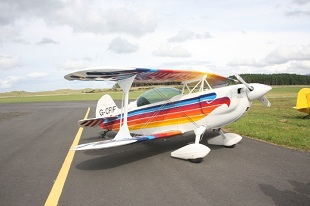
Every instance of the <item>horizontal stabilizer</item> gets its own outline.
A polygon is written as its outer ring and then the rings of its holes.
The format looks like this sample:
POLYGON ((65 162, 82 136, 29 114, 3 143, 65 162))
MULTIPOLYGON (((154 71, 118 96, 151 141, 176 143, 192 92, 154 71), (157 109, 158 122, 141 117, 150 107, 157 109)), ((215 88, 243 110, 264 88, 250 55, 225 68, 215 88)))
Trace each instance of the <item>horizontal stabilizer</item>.
POLYGON ((91 119, 87 119, 79 120, 78 123, 80 127, 94 127, 98 126, 102 123, 104 122, 104 118, 89 118, 91 119))
POLYGON ((117 116, 112 116, 114 117, 97 118, 94 118, 79 120, 78 123, 80 127, 94 127, 98 126, 104 122, 106 120, 112 120, 117 118, 117 116))
POLYGON ((174 130, 172 131, 164 132, 146 136, 137 136, 132 138, 116 140, 114 139, 110 140, 106 140, 95 142, 88 143, 79 145, 73 148, 70 149, 72 150, 77 150, 75 151, 82 150, 96 150, 108 148, 116 147, 144 141, 152 140, 156 139, 165 138, 171 137, 175 135, 182 134, 182 132, 178 130, 174 130))

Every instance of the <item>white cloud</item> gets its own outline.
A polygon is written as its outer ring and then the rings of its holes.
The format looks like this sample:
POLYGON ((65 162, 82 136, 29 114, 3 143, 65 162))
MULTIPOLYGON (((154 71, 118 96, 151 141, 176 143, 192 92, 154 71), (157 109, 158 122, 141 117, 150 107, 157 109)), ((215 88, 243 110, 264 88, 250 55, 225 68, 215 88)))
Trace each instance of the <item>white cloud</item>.
POLYGON ((206 69, 206 67, 210 67, 211 66, 209 61, 197 61, 185 60, 181 60, 179 61, 174 61, 164 62, 159 65, 159 67, 166 68, 172 68, 181 69, 179 68, 185 69, 189 69, 194 67, 197 68, 197 67, 206 69))
POLYGON ((310 0, 293 0, 295 1, 291 1, 296 4, 303 5, 309 3, 310 3, 310 0))
POLYGON ((262 62, 252 58, 247 58, 245 59, 235 59, 228 63, 229 66, 245 66, 262 67, 267 65, 262 62))
POLYGON ((47 76, 48 74, 49 73, 41 72, 32 72, 22 76, 13 76, 15 75, 5 77, 4 79, 0 79, 0 88, 5 89, 11 88, 12 87, 16 85, 22 81, 25 82, 27 82, 27 80, 34 81, 34 79, 36 79, 47 76))
POLYGON ((144 11, 139 11, 135 9, 127 7, 120 7, 118 8, 113 8, 108 10, 103 16, 103 17, 106 21, 106 25, 105 25, 108 32, 115 33, 125 33, 133 35, 138 37, 150 32, 154 32, 157 26, 157 20, 155 16, 152 12, 144 11))
POLYGON ((132 6, 115 4, 111 4, 100 1, 94 1, 90 3, 82 1, 67 1, 62 8, 55 11, 54 16, 45 19, 53 25, 65 25, 71 27, 76 32, 89 32, 99 34, 107 34, 111 33, 124 34, 128 34, 136 37, 140 37, 148 33, 154 32, 158 23, 155 13, 149 10, 140 10, 132 6))
POLYGON ((295 61, 291 62, 291 65, 290 63, 289 68, 290 70, 296 72, 294 73, 310 74, 310 60, 305 60, 307 61, 295 61))
POLYGON ((2 0, 0 3, 0 25, 5 25, 12 24, 19 20, 24 18, 31 19, 44 19, 49 24, 53 26, 58 25, 71 27, 75 32, 98 33, 104 34, 109 33, 123 33, 132 35, 138 37, 142 36, 150 32, 154 32, 158 24, 158 20, 154 12, 146 9, 142 10, 133 6, 110 2, 98 0, 99 1, 94 0, 90 2, 78 0, 55 1, 51 0, 40 1, 36 0, 25 0, 21 1, 15 0, 2 0))
POLYGON ((196 38, 199 39, 205 39, 212 38, 211 34, 209 32, 205 32, 200 34, 198 33, 196 34, 196 38))
POLYGON ((211 38, 211 36, 208 32, 202 33, 196 33, 192 31, 188 30, 180 30, 176 35, 168 39, 168 42, 184 42, 188 40, 195 39, 202 39, 211 38))
POLYGON ((189 52, 185 49, 180 46, 172 46, 169 44, 162 44, 158 49, 153 52, 153 55, 163 57, 183 57, 181 58, 189 57, 191 56, 189 52))
POLYGON ((310 60, 310 45, 306 46, 282 46, 271 52, 263 61, 267 63, 265 64, 281 64, 286 63, 290 61, 299 60, 310 60))
POLYGON ((40 41, 36 44, 40 45, 51 44, 58 44, 60 43, 50 38, 42 38, 41 41, 40 41))
POLYGON ((310 17, 310 10, 309 5, 310 1, 308 0, 295 0, 293 1, 292 1, 288 8, 288 12, 287 10, 286 14, 289 18, 290 16, 297 17, 310 17))
POLYGON ((65 70, 73 70, 84 69, 86 66, 84 62, 85 61, 77 60, 69 60, 65 62, 64 66, 63 66, 65 70))
POLYGON ((240 59, 235 59, 228 64, 228 65, 233 66, 247 66, 262 67, 267 66, 284 64, 288 63, 292 61, 299 61, 310 60, 310 45, 306 46, 281 46, 277 48, 268 54, 265 58, 258 60, 252 58, 240 59))
POLYGON ((108 50, 113 51, 113 52, 121 54, 122 53, 132 53, 136 52, 139 48, 138 45, 129 42, 125 39, 120 37, 116 37, 111 41, 109 45, 108 50))
MULTIPOLYGON (((19 29, 14 25, 1 25, 1 20, 0 21, 0 26, 1 30, 0 35, 0 44, 4 42, 7 42, 7 40, 13 38, 11 37, 18 38, 20 34, 20 29, 19 29)), ((0 9, 0 16, 1 14, 1 7, 0 9)), ((1 19, 1 16, 0 18, 1 19)))
POLYGON ((0 24, 5 25, 12 23, 17 20, 21 18, 29 18, 41 17, 49 15, 54 11, 60 8, 64 5, 61 1, 47 0, 43 1, 33 0, 2 0, 0 3, 0 24))
POLYGON ((16 67, 19 63, 19 62, 18 58, 12 56, 4 55, 0 55, 0 69, 8 69, 16 67))
POLYGON ((34 78, 35 79, 47 76, 48 74, 49 73, 41 72, 32 72, 22 76, 17 76, 13 75, 11 76, 7 76, 3 79, 0 79, 0 88, 5 89, 10 88, 14 86, 20 82, 23 81, 23 82, 28 80, 33 79, 31 80, 32 82, 34 78))
MULTIPOLYGON (((84 1, 80 0, 0 0, 0 70, 2 81, 6 85, 17 78, 5 78, 11 76, 24 76, 11 89, 34 91, 39 90, 66 87, 84 87, 85 82, 77 83, 63 81, 66 69, 79 70, 89 67, 124 67, 128 66, 151 67, 160 66, 187 69, 200 68, 224 75, 230 73, 231 69, 237 69, 239 73, 249 72, 254 73, 296 72, 302 74, 309 73, 308 59, 310 40, 310 24, 308 12, 310 4, 309 0, 284 0, 266 1, 256 0, 250 2, 243 0, 225 2, 219 1, 198 1, 194 4, 190 1, 180 1, 172 0, 164 4, 160 1, 131 1, 121 0, 117 1, 99 0, 84 1), (49 78, 41 78, 38 72, 47 73, 49 78)), ((10 89, 1 89, 2 92, 10 89)))
POLYGON ((8 76, 4 79, 0 79, 0 88, 4 88, 3 89, 12 87, 12 86, 24 78, 20 76, 8 76))
POLYGON ((191 31, 187 30, 180 30, 176 35, 168 39, 169 42, 183 42, 187 40, 192 39, 195 35, 195 33, 191 31))
POLYGON ((306 16, 310 17, 310 11, 306 10, 291 10, 293 11, 289 11, 285 14, 287 14, 287 16, 304 16, 308 17, 306 16))
POLYGON ((48 73, 44 72, 33 72, 28 74, 25 76, 32 78, 37 78, 44 77, 48 75, 48 73))

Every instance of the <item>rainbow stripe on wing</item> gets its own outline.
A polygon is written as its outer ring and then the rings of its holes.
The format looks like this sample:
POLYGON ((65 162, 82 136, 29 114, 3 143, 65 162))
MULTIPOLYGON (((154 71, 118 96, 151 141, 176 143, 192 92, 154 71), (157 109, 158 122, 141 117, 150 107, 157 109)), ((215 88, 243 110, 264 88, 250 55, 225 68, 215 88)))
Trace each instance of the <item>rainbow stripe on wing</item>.
POLYGON ((117 81, 125 79, 130 77, 136 75, 134 82, 139 83, 177 82, 185 82, 197 79, 206 76, 206 79, 211 86, 223 85, 227 83, 229 79, 225 77, 212 73, 199 71, 187 70, 177 70, 145 68, 120 68, 116 69, 108 68, 94 68, 92 69, 84 70, 71 73, 66 75, 64 79, 70 80, 93 81, 117 81))

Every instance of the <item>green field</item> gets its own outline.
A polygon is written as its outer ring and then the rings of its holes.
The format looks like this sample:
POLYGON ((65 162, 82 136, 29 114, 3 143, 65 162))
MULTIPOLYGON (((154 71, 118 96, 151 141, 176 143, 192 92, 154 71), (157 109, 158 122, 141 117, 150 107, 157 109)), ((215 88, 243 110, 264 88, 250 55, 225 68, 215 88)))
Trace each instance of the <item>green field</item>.
MULTIPOLYGON (((12 92, 8 93, 0 94, 0 103, 5 103, 36 102, 50 102, 73 101, 98 101, 103 94, 109 94, 114 99, 122 99, 122 92, 120 91, 91 90, 87 89, 88 90, 60 90, 49 92, 34 92, 36 93, 28 92, 12 92)), ((138 96, 142 94, 144 90, 134 91, 130 92, 130 98, 133 99, 137 98, 138 96)))
MULTIPOLYGON (((300 150, 310 151, 310 118, 302 119, 307 115, 299 112, 292 108, 296 105, 296 100, 298 91, 305 86, 275 86, 267 95, 267 96, 271 103, 271 107, 267 108, 258 101, 254 101, 250 110, 245 116, 236 122, 225 127, 224 130, 234 132, 242 135, 280 145, 300 150)), ((97 91, 87 89, 89 90, 80 90, 76 91, 72 90, 61 90, 50 92, 40 92, 36 93, 20 92, 15 92, 0 94, 0 103, 34 102, 45 102, 68 101, 98 100, 104 93, 109 93, 113 99, 122 99, 122 92, 118 91, 97 91)), ((137 98, 144 90, 130 91, 130 98, 133 99, 137 98)))

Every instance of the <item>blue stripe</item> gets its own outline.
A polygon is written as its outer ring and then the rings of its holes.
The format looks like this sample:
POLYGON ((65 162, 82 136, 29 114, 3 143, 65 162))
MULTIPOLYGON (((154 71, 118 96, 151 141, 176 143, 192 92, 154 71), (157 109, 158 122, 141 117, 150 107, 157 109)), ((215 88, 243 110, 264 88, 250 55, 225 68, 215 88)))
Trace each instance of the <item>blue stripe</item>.
POLYGON ((178 101, 179 102, 167 103, 167 104, 163 106, 163 104, 138 110, 132 111, 134 112, 129 112, 128 117, 140 114, 147 113, 151 112, 158 111, 159 108, 161 108, 161 110, 170 109, 172 108, 185 106, 193 104, 198 103, 201 101, 207 101, 214 100, 216 97, 216 93, 212 93, 208 94, 200 96, 190 99, 178 101))
POLYGON ((151 136, 153 135, 149 136, 144 136, 136 138, 137 142, 139 142, 151 140, 155 139, 155 136, 151 136))
POLYGON ((159 69, 151 68, 136 68, 137 71, 142 72, 157 72, 158 70, 159 69))

